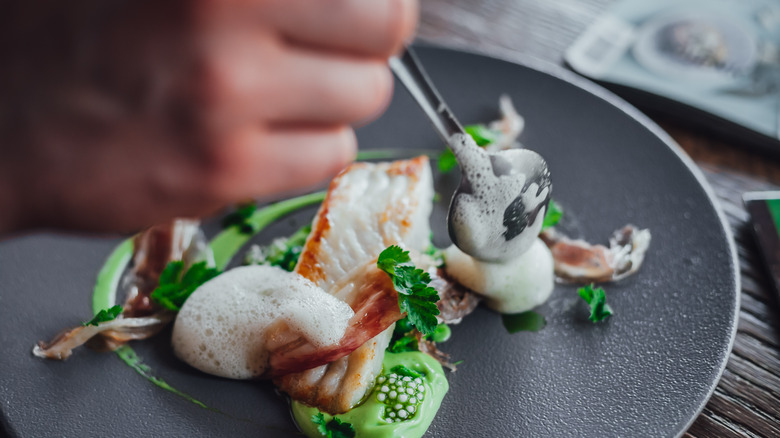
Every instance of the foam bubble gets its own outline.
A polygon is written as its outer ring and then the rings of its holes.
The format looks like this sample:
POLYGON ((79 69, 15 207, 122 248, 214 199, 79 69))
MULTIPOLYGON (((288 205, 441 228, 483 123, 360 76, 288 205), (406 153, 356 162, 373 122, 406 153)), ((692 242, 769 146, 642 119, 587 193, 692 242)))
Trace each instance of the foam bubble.
POLYGON ((288 272, 276 267, 256 265, 235 268, 220 275, 199 287, 187 300, 178 315, 173 330, 172 342, 175 353, 188 364, 205 372, 219 376, 240 379, 253 378, 266 372, 268 357, 267 344, 271 335, 269 328, 279 322, 284 322, 290 330, 303 336, 315 346, 325 346, 337 343, 344 334, 349 320, 354 314, 349 305, 329 294, 298 274, 288 272))

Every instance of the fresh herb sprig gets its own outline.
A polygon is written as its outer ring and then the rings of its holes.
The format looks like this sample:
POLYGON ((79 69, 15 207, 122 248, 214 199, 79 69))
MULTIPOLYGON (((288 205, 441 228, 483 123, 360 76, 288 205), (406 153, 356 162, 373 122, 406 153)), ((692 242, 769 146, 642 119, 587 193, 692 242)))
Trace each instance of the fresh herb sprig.
POLYGON ((330 420, 326 421, 323 413, 318 413, 312 416, 311 421, 316 425, 319 432, 326 438, 355 438, 355 431, 352 424, 342 421, 336 417, 334 417, 330 420))
POLYGON ((248 259, 247 263, 252 264, 261 264, 281 267, 284 270, 291 271, 295 268, 307 238, 311 231, 311 225, 306 225, 287 238, 283 238, 275 239, 271 244, 266 247, 261 248, 257 251, 258 255, 248 259))
POLYGON ((436 303, 439 299, 437 291, 428 285, 431 280, 430 275, 421 269, 416 268, 412 263, 408 251, 404 251, 399 247, 394 245, 387 248, 379 255, 377 263, 378 268, 387 273, 390 277, 398 294, 400 311, 406 313, 410 324, 417 328, 420 332, 426 335, 432 333, 437 325, 436 317, 439 313, 436 303))
POLYGON ((98 326, 99 323, 109 321, 116 319, 118 315, 122 313, 123 309, 121 305, 115 305, 115 306, 105 309, 100 310, 90 321, 81 323, 84 326, 98 326))
POLYGON ((168 264, 160 275, 159 283, 150 296, 153 301, 167 309, 177 312, 179 311, 187 299, 198 287, 221 273, 218 269, 208 267, 205 261, 196 263, 192 265, 184 272, 184 263, 181 261, 173 261, 168 264))
POLYGON ((561 219, 563 215, 563 211, 560 206, 552 198, 549 202, 548 207, 543 220, 542 230, 555 226, 561 219))
POLYGON ((242 234, 252 234, 255 230, 255 226, 249 222, 249 218, 254 214, 257 209, 257 205, 252 202, 244 204, 239 204, 236 208, 236 210, 226 216, 222 221, 222 227, 227 228, 235 225, 242 234))
POLYGON ((603 288, 594 288, 592 284, 578 289, 578 294, 590 306, 590 313, 589 320, 593 322, 598 322, 602 321, 614 313, 611 308, 606 302, 606 294, 603 288))

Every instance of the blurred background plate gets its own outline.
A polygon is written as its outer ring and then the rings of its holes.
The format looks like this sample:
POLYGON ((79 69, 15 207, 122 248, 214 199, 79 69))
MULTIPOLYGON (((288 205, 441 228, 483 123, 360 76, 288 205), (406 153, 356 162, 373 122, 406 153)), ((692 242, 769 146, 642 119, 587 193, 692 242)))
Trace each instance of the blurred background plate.
MULTIPOLYGON (((481 308, 453 329, 453 338, 440 346, 463 364, 448 376, 451 387, 427 436, 679 436, 686 430, 713 391, 725 365, 735 334, 739 284, 731 238, 700 174, 661 130, 631 107, 605 91, 557 68, 523 65, 457 51, 421 47, 417 52, 448 103, 464 123, 485 122, 497 117, 497 101, 502 92, 510 95, 527 124, 519 141, 546 157, 553 175, 553 196, 566 210, 562 227, 579 237, 604 244, 612 231, 628 223, 652 230, 653 239, 645 264, 637 275, 605 287, 615 314, 606 323, 592 324, 574 286, 557 285, 549 302, 538 309, 549 323, 540 333, 507 334, 496 313, 481 308)), ((0 243, 0 340, 5 352, 0 357, 0 411, 3 425, 10 436, 221 436, 295 436, 286 404, 267 382, 238 382, 204 375, 179 362, 170 351, 167 331, 152 341, 132 345, 157 376, 215 410, 206 410, 155 386, 131 370, 114 355, 81 350, 65 362, 42 361, 29 353, 34 343, 90 315, 90 295, 98 269, 119 240, 37 235, 0 243)), ((385 116, 357 132, 362 149, 440 149, 444 147, 408 95, 399 88, 385 116)), ((448 196, 458 181, 456 173, 436 176, 436 190, 442 195, 432 218, 437 246, 449 243, 444 224, 448 196)), ((312 207, 272 225, 253 240, 264 244, 276 235, 286 235, 311 219, 316 209, 312 207)))

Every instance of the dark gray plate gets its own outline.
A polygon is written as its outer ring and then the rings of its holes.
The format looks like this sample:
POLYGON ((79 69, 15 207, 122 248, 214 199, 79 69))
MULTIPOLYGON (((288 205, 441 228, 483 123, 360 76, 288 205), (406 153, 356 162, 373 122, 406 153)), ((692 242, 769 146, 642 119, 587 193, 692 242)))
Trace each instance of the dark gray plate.
MULTIPOLYGON (((638 275, 606 287, 615 315, 603 324, 588 323, 586 305, 576 297, 575 287, 557 286, 551 300, 538 310, 547 316, 548 326, 539 333, 506 334, 497 314, 482 308, 453 330, 453 339, 441 346, 463 363, 449 378, 451 388, 427 436, 679 436, 697 415, 715 387, 731 349, 738 308, 738 278, 731 238, 699 173, 662 131, 632 108, 601 89, 556 69, 550 72, 472 54, 421 47, 419 55, 453 109, 466 124, 495 118, 499 94, 508 93, 527 122, 521 141, 546 157, 553 175, 554 197, 567 209, 567 227, 588 240, 604 242, 613 230, 629 222, 651 230, 654 238, 644 266, 638 275)), ((0 407, 3 425, 11 436, 284 436, 296 434, 286 405, 269 384, 231 381, 199 373, 178 362, 168 347, 168 333, 133 347, 158 376, 222 413, 205 410, 149 383, 111 354, 99 354, 85 348, 63 363, 35 359, 29 351, 35 342, 89 316, 91 291, 97 271, 117 241, 40 235, 0 243, 0 407)), ((441 143, 406 93, 399 89, 386 116, 358 132, 362 148, 441 148, 441 143)), ((314 215, 312 208, 279 222, 256 238, 265 243, 275 234, 285 234, 314 215)), ((438 204, 433 220, 438 245, 447 244, 444 222, 446 201, 438 204)), ((436 185, 444 200, 456 181, 456 175, 438 176, 436 185)))

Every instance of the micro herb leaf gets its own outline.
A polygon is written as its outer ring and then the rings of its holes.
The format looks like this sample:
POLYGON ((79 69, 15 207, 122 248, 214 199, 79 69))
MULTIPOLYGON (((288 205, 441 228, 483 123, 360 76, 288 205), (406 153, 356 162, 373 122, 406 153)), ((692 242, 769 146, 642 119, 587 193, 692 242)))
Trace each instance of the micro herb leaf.
POLYGON ((436 328, 436 316, 439 312, 435 304, 438 299, 438 295, 434 289, 427 286, 431 280, 429 275, 421 269, 415 268, 410 259, 409 253, 396 246, 391 246, 384 250, 378 258, 377 266, 390 276, 399 295, 399 306, 402 312, 406 312, 408 323, 426 335, 436 328))
POLYGON ((453 170, 458 165, 457 160, 453 152, 448 148, 439 155, 438 160, 438 168, 441 173, 447 173, 453 170))
POLYGON ((173 261, 168 264, 161 275, 158 286, 153 290, 150 296, 152 300, 166 309, 178 312, 187 299, 198 287, 221 273, 218 269, 208 267, 205 261, 193 264, 182 276, 183 266, 183 262, 179 261, 173 261))
POLYGON ((353 426, 349 423, 341 421, 337 417, 333 417, 330 421, 326 421, 322 413, 318 413, 312 416, 311 421, 316 425, 319 432, 326 438, 355 438, 355 432, 353 426))
POLYGON ((399 307, 402 313, 405 312, 411 325, 415 326, 417 330, 426 335, 434 331, 438 323, 436 317, 439 313, 436 303, 439 299, 437 291, 428 285, 431 280, 430 275, 421 269, 416 268, 411 262, 408 251, 404 251, 399 247, 394 245, 385 249, 378 257, 377 266, 389 275, 398 294, 399 300, 399 307))
POLYGON ((414 378, 423 377, 423 374, 407 367, 403 365, 397 365, 391 369, 391 372, 402 376, 406 376, 414 378))
POLYGON ((239 204, 236 208, 236 210, 226 216, 222 221, 222 227, 227 228, 233 226, 238 227, 239 231, 244 234, 252 234, 255 230, 255 226, 248 221, 249 219, 257 209, 257 205, 254 203, 249 203, 245 204, 239 204))
POLYGON ((509 333, 516 333, 522 331, 538 332, 546 326, 546 320, 544 316, 534 311, 527 311, 522 313, 512 314, 502 314, 502 322, 504 326, 509 333))
POLYGON ((323 436, 327 436, 327 423, 324 417, 323 413, 320 412, 312 416, 311 420, 313 424, 317 425, 318 430, 323 436))
POLYGON ((466 125, 463 129, 473 138, 477 145, 482 147, 493 143, 497 141, 501 134, 500 132, 489 128, 485 125, 482 124, 466 125))
POLYGON ((412 335, 407 335, 399 338, 393 341, 388 348, 389 351, 393 353, 397 353, 419 351, 418 342, 416 337, 412 335))
POLYGON ((283 269, 287 271, 292 271, 297 263, 307 238, 311 231, 311 225, 306 225, 287 238, 276 239, 269 245, 261 249, 261 257, 251 262, 254 264, 261 264, 281 267, 283 269))
POLYGON ((159 278, 158 283, 159 286, 169 285, 177 283, 183 269, 184 265, 182 261, 173 261, 169 262, 163 270, 159 278))
POLYGON ((122 313, 123 309, 121 305, 116 305, 107 309, 100 310, 90 321, 82 323, 83 326, 90 326, 88 325, 98 326, 99 323, 114 320, 118 315, 122 313))
POLYGON ((551 199, 548 206, 545 216, 543 220, 542 230, 555 226, 559 222, 563 215, 563 211, 559 205, 555 201, 551 199))
POLYGON ((590 307, 590 312, 589 320, 593 322, 598 322, 603 320, 614 313, 611 308, 606 302, 606 294, 603 288, 594 288, 592 284, 578 289, 578 294, 590 307))

